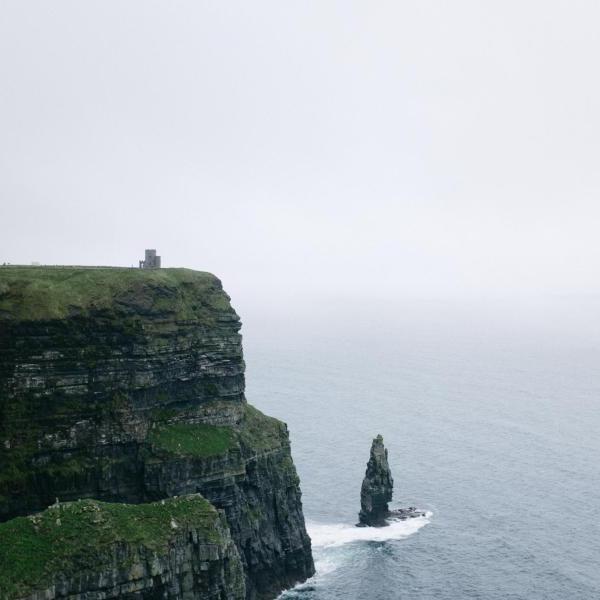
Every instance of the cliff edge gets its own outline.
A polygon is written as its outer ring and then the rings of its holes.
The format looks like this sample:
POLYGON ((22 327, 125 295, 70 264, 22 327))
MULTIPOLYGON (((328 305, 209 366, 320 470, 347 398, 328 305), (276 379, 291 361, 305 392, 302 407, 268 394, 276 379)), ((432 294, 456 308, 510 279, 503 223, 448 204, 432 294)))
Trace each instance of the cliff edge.
MULTIPOLYGON (((42 267, 0 267, 0 522, 0 542, 6 541, 16 518, 45 510, 36 518, 45 523, 56 502, 76 521, 78 499, 94 499, 101 514, 125 503, 150 509, 165 499, 187 495, 219 512, 223 534, 217 544, 203 541, 200 525, 192 522, 162 540, 162 548, 140 545, 139 535, 123 539, 119 552, 143 558, 142 565, 160 564, 158 573, 120 582, 98 573, 119 570, 110 551, 98 563, 98 570, 81 579, 73 565, 80 565, 82 549, 45 565, 37 588, 19 589, 19 597, 55 590, 49 597, 79 598, 93 590, 100 597, 111 597, 116 585, 130 586, 132 597, 149 597, 142 580, 171 591, 159 597, 199 597, 264 599, 276 596, 279 591, 311 576, 314 570, 309 539, 305 529, 299 481, 292 461, 287 426, 248 405, 244 395, 244 369, 239 320, 217 278, 210 274, 183 269, 146 270, 109 268, 42 267), (179 548, 193 574, 179 581, 173 571, 178 561, 165 548, 179 548), (198 562, 208 546, 214 548, 212 566, 201 569, 198 562), (244 592, 236 579, 235 559, 242 567, 244 592), (201 579, 202 572, 215 574, 211 584, 201 579), (213 586, 212 597, 202 590, 204 584, 213 586)), ((19 568, 19 555, 0 555, 0 571, 19 568)), ((4 587, 0 577, 0 597, 18 597, 4 587)))

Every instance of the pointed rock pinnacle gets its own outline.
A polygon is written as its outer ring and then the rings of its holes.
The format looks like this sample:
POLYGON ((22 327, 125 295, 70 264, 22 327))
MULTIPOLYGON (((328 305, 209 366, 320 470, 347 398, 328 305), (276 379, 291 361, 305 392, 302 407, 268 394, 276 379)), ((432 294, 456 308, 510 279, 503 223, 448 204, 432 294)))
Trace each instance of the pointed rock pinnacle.
POLYGON ((383 444, 383 437, 379 434, 372 442, 370 456, 361 489, 361 509, 359 515, 359 524, 366 526, 386 526, 386 519, 389 515, 388 503, 391 501, 393 492, 393 480, 387 459, 388 455, 387 450, 383 444))

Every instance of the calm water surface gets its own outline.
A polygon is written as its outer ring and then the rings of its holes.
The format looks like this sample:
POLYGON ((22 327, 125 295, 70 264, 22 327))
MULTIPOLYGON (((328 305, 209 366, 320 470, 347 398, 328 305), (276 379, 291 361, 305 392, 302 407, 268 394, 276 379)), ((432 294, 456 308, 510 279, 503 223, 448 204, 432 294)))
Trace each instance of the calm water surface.
POLYGON ((584 319, 554 323, 561 315, 542 316, 534 325, 526 319, 497 319, 447 311, 433 318, 411 315, 359 319, 309 319, 265 324, 249 319, 243 330, 248 373, 248 399, 260 409, 289 423, 293 454, 301 478, 305 511, 318 571, 311 581, 283 595, 286 600, 365 599, 588 599, 600 597, 600 337, 592 310, 584 319), (359 505, 359 492, 372 437, 383 434, 395 480, 395 501, 401 505, 414 505, 429 510, 430 516, 383 530, 354 529, 359 505))

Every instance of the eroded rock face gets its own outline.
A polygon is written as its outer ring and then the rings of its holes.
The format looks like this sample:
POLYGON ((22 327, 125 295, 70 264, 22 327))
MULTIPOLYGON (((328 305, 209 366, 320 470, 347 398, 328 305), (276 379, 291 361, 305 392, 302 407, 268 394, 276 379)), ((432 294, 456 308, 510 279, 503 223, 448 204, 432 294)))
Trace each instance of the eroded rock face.
POLYGON ((53 505, 44 512, 16 519, 0 524, 0 538, 10 542, 0 549, 0 584, 1 596, 31 600, 61 598, 73 600, 98 600, 112 598, 160 598, 167 599, 190 598, 217 598, 225 600, 244 600, 246 595, 243 565, 224 516, 199 495, 191 495, 150 504, 134 505, 110 504, 89 500, 53 505), (14 569, 22 560, 23 554, 30 554, 36 547, 45 549, 26 569, 14 569))
POLYGON ((89 498, 112 502, 147 503, 176 495, 200 493, 217 508, 223 510, 243 566, 247 598, 273 598, 283 589, 314 574, 309 537, 305 529, 298 478, 291 457, 287 427, 247 405, 244 394, 244 368, 239 319, 215 276, 183 269, 139 270, 134 269, 0 268, 0 521, 42 510, 59 498, 61 502, 89 498))
POLYGON ((370 458, 367 464, 366 473, 361 486, 361 509, 359 513, 359 524, 366 526, 386 526, 386 518, 390 515, 388 504, 392 499, 393 489, 393 480, 388 463, 388 450, 384 447, 382 435, 378 435, 373 441, 370 452, 370 458))

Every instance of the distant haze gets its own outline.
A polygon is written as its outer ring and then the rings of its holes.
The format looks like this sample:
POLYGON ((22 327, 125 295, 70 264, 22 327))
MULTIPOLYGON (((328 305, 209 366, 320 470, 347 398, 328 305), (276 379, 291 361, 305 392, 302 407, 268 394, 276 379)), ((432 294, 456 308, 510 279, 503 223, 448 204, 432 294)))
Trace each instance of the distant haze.
POLYGON ((600 4, 596 1, 325 1, 66 1, 2 0, 0 18, 0 262, 133 265, 148 247, 156 247, 166 266, 185 266, 217 273, 238 306, 374 300, 600 293, 600 35, 600 4))

